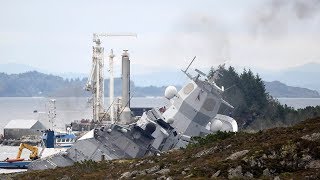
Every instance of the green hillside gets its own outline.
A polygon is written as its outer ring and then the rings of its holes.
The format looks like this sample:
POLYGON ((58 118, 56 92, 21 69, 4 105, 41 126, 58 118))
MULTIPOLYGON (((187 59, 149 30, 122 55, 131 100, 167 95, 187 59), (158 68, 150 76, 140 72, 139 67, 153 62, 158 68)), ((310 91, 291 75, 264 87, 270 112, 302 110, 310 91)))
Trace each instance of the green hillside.
POLYGON ((156 156, 151 156, 140 159, 128 159, 98 162, 87 161, 82 163, 78 163, 71 167, 59 168, 51 170, 35 171, 12 175, 2 175, 2 178, 27 179, 130 179, 205 179, 211 178, 218 179, 225 179, 229 178, 240 179, 248 179, 252 178, 267 179, 320 179, 320 118, 315 118, 306 120, 292 127, 282 128, 277 128, 261 131, 253 134, 241 132, 237 133, 219 133, 215 135, 209 135, 205 138, 199 140, 185 149, 175 150, 156 156))

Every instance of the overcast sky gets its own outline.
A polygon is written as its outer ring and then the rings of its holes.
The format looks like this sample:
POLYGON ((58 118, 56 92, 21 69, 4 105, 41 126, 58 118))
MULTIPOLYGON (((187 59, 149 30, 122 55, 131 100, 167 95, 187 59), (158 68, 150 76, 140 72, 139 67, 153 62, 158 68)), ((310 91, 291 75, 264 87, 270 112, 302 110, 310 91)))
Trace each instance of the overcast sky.
POLYGON ((92 50, 92 32, 122 33, 127 32, 138 34, 138 38, 119 37, 103 39, 103 45, 107 53, 113 47, 119 65, 122 49, 129 49, 132 64, 136 67, 140 67, 139 73, 148 72, 167 67, 178 68, 184 68, 193 56, 197 56, 196 66, 206 67, 226 62, 238 66, 256 67, 267 69, 281 69, 295 66, 311 62, 320 62, 320 4, 319 0, 280 0, 276 1, 266 0, 227 0, 223 1, 219 0, 135 0, 127 1, 117 0, 113 1, 103 0, 54 0, 50 1, 40 0, 0 0, 0 63, 16 63, 29 65, 54 72, 82 72, 86 73, 90 71, 92 50))

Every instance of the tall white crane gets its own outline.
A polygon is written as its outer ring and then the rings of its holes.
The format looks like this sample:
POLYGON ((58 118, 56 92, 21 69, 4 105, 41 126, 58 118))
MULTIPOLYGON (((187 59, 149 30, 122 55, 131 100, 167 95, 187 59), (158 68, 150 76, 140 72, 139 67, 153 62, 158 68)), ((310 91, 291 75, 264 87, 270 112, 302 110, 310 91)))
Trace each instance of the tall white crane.
MULTIPOLYGON (((106 120, 104 104, 104 49, 101 45, 101 37, 124 36, 132 36, 137 37, 137 34, 119 34, 99 33, 93 33, 93 41, 95 44, 93 48, 92 69, 85 88, 87 91, 91 91, 93 96, 93 122, 100 122, 106 120)), ((109 61, 110 70, 109 68, 110 76, 110 110, 111 108, 110 118, 111 122, 114 122, 114 109, 113 105, 114 89, 113 63, 113 59, 114 55, 112 51, 109 57, 110 63, 109 61)))
POLYGON ((91 91, 93 95, 92 100, 93 98, 93 120, 94 122, 98 122, 102 120, 101 117, 103 117, 104 113, 104 75, 103 71, 104 61, 104 49, 105 48, 101 47, 101 43, 100 39, 95 37, 95 35, 94 34, 93 41, 95 44, 93 47, 92 66, 90 75, 86 84, 85 90, 90 91, 91 91))

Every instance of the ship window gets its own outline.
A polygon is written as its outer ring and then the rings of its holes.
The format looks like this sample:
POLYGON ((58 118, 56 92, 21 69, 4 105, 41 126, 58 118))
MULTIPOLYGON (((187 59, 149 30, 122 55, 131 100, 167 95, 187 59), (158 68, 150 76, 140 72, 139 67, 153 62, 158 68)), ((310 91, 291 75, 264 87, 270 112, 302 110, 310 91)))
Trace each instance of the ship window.
POLYGON ((194 84, 193 83, 189 83, 188 85, 183 88, 183 92, 187 95, 194 89, 194 84))
POLYGON ((61 139, 57 139, 57 142, 61 142, 61 139))
POLYGON ((62 142, 65 142, 65 139, 62 139, 62 142))
POLYGON ((175 130, 173 133, 174 136, 177 136, 177 132, 175 130))

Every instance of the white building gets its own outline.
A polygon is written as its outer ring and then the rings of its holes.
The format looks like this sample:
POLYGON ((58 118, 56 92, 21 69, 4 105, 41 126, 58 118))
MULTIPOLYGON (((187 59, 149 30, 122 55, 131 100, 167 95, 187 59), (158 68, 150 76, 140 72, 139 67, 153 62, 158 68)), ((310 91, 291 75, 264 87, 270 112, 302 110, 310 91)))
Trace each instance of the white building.
POLYGON ((45 130, 46 129, 44 125, 42 123, 37 120, 29 120, 21 119, 17 119, 15 120, 11 120, 4 128, 4 138, 7 139, 17 139, 23 137, 21 136, 34 135, 42 135, 41 131, 45 130))

